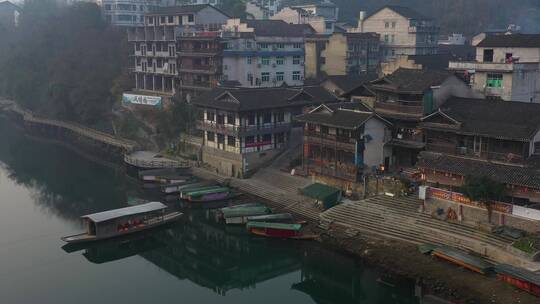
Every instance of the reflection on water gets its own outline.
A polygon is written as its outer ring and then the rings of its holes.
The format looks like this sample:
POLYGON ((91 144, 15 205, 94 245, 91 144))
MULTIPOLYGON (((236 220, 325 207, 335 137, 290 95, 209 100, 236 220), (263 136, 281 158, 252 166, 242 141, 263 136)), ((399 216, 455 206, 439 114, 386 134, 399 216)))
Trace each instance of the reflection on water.
POLYGON ((88 161, 64 148, 28 139, 10 124, 0 117, 0 175, 8 176, 9 182, 0 180, 0 198, 7 203, 0 204, 0 212, 16 214, 21 218, 9 224, 14 231, 0 230, 0 267, 9 266, 20 274, 6 277, 8 282, 18 286, 12 290, 0 288, 0 294, 6 295, 14 304, 38 300, 57 303, 95 302, 82 295, 91 293, 104 303, 115 302, 147 303, 149 298, 159 302, 205 303, 270 303, 280 302, 289 303, 418 303, 413 295, 414 287, 410 282, 399 281, 394 288, 376 282, 381 273, 359 265, 352 259, 323 249, 314 243, 254 238, 241 227, 226 227, 215 221, 210 210, 184 207, 179 203, 169 202, 172 208, 181 208, 185 215, 182 220, 174 225, 120 239, 105 241, 85 247, 67 246, 60 250, 59 233, 68 234, 79 229, 75 224, 81 215, 125 206, 128 199, 153 199, 143 192, 119 170, 108 168, 88 161), (26 275, 21 269, 37 256, 45 270, 33 270, 26 275), (125 293, 144 281, 147 287, 136 296, 125 293), (26 292, 19 292, 20 286, 24 283, 26 292), (39 239, 40 234, 47 235, 47 239, 39 239), (2 239, 8 239, 11 243, 3 243, 2 239))

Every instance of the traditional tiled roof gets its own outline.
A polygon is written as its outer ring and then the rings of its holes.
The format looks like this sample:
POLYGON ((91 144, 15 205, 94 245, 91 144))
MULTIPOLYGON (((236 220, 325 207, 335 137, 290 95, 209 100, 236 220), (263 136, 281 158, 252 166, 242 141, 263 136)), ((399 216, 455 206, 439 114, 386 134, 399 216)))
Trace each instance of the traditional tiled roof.
POLYGON ((450 173, 463 176, 473 175, 474 176, 486 176, 495 181, 502 183, 532 188, 536 189, 540 189, 540 171, 535 168, 502 164, 479 160, 423 151, 420 156, 416 167, 450 173))
POLYGON ((533 138, 540 128, 540 104, 508 101, 500 101, 479 99, 451 97, 441 106, 438 112, 424 118, 423 121, 429 122, 429 117, 441 112, 459 123, 460 125, 456 132, 458 133, 484 136, 511 140, 528 141, 533 138))
POLYGON ((378 75, 371 73, 367 73, 358 75, 330 76, 326 76, 326 80, 330 81, 340 88, 345 94, 373 80, 377 79, 378 75))
POLYGON ((476 46, 481 47, 507 47, 530 48, 540 48, 540 34, 514 34, 506 35, 500 34, 502 35, 489 35, 476 46))
POLYGON ((303 87, 284 87, 262 88, 216 88, 196 98, 192 103, 198 106, 235 111, 248 111, 270 109, 275 108, 294 107, 338 102, 336 97, 320 86, 305 86, 303 87))
POLYGON ((455 77, 453 74, 447 71, 439 70, 421 69, 413 69, 399 68, 395 72, 380 79, 372 82, 372 87, 407 93, 422 93, 434 86, 438 86, 451 77, 455 77))
POLYGON ((373 117, 377 117, 373 112, 361 103, 351 102, 345 103, 338 103, 330 105, 322 105, 308 113, 300 115, 296 117, 296 121, 318 124, 326 126, 334 127, 353 130, 359 128, 367 121, 373 117))
POLYGON ((380 8, 370 15, 371 16, 386 8, 390 9, 404 17, 409 19, 418 20, 428 20, 432 19, 423 15, 417 11, 408 7, 393 5, 387 5, 385 6, 380 8))
POLYGON ((315 30, 308 24, 289 24, 282 20, 243 20, 250 28, 254 28, 255 35, 268 37, 272 36, 283 37, 302 37, 308 34, 315 33, 315 30))
POLYGON ((228 16, 226 13, 215 7, 211 5, 207 4, 198 4, 194 5, 184 5, 178 6, 160 7, 148 13, 150 15, 180 15, 185 14, 196 13, 205 8, 210 7, 218 11, 224 15, 228 16))

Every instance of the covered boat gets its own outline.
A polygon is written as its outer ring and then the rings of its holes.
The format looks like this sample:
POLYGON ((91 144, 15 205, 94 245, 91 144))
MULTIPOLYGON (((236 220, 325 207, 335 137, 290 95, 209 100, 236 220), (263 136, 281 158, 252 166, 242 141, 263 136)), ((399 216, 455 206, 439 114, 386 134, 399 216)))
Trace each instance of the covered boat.
POLYGON ((209 189, 197 190, 187 192, 182 194, 181 198, 191 202, 212 202, 226 199, 231 198, 230 188, 217 186, 209 189))
POLYGON ((293 220, 293 218, 292 214, 288 213, 282 213, 278 214, 271 214, 265 215, 251 216, 247 217, 247 221, 256 222, 254 221, 263 222, 289 222, 293 220))
POLYGON ((205 181, 206 182, 201 182, 197 179, 193 179, 188 181, 163 185, 161 187, 161 192, 164 194, 170 194, 179 193, 185 189, 196 187, 209 186, 215 186, 216 184, 215 182, 205 181))
POLYGON ((540 274, 536 273, 520 268, 505 264, 499 264, 494 267, 494 269, 497 274, 497 278, 502 281, 506 282, 520 289, 524 290, 537 296, 540 296, 540 274))
POLYGON ((458 265, 475 272, 482 274, 484 274, 492 268, 492 265, 487 262, 481 258, 473 256, 467 253, 457 249, 450 247, 446 246, 443 246, 432 249, 432 255, 451 262, 458 265))
POLYGON ((247 222, 247 218, 251 216, 266 215, 271 213, 271 209, 265 206, 261 205, 256 205, 254 206, 248 206, 240 207, 229 209, 221 209, 222 215, 225 220, 226 224, 244 224, 247 222))
POLYGON ((140 179, 144 182, 153 182, 174 181, 178 180, 178 182, 185 180, 187 178, 191 177, 191 175, 187 169, 171 168, 166 168, 164 169, 157 169, 145 170, 139 171, 138 175, 140 179))
POLYGON ((167 206, 159 202, 151 202, 149 203, 85 215, 81 217, 87 227, 87 231, 80 234, 62 237, 62 240, 69 243, 79 243, 95 241, 116 237, 153 228, 179 219, 182 214, 178 212, 166 212, 167 206))
POLYGON ((264 222, 251 222, 251 221, 246 224, 248 231, 256 235, 268 237, 284 238, 301 239, 312 239, 316 237, 313 235, 306 235, 302 233, 302 225, 294 223, 286 223, 264 222))

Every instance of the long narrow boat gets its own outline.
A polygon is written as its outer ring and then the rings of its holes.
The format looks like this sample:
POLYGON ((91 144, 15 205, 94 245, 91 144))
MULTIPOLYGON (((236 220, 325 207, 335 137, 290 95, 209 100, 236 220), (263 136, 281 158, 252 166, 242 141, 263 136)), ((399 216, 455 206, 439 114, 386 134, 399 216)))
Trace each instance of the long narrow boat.
POLYGON ((307 235, 302 232, 302 225, 294 223, 285 223, 263 222, 248 222, 246 226, 249 232, 256 235, 261 236, 276 238, 305 239, 313 239, 317 237, 314 235, 307 235))
POLYGON ((492 265, 480 258, 471 255, 467 253, 448 246, 442 246, 436 248, 432 250, 432 255, 448 261, 458 265, 475 272, 482 274, 486 274, 492 267, 492 265))
POLYGON ((218 202, 233 199, 238 197, 242 195, 242 193, 240 192, 222 192, 218 193, 206 194, 205 195, 197 197, 188 198, 187 200, 192 203, 199 203, 218 202))
POLYGON ((292 214, 288 213, 282 213, 278 214, 270 214, 266 215, 250 216, 247 217, 246 220, 252 222, 289 222, 293 220, 293 218, 292 214))
POLYGON ((219 210, 221 213, 236 209, 240 208, 251 207, 257 207, 264 206, 263 204, 255 202, 256 203, 248 203, 231 206, 220 208, 219 210))
POLYGON ((256 206, 247 206, 236 208, 226 210, 222 210, 222 216, 225 220, 226 224, 246 224, 248 216, 266 215, 271 213, 271 209, 265 206, 260 205, 256 206))
POLYGON ((159 202, 150 202, 150 203, 112 210, 81 216, 88 230, 80 234, 63 237, 61 239, 68 243, 79 243, 97 241, 125 235, 146 230, 172 222, 180 218, 183 213, 175 212, 166 213, 167 206, 159 202))
POLYGON ((183 182, 164 185, 161 186, 160 189, 163 194, 172 194, 179 193, 185 189, 191 188, 194 187, 211 186, 215 186, 216 184, 215 182, 207 181, 201 182, 196 179, 194 179, 189 181, 183 182))
POLYGON ((191 202, 207 202, 221 200, 225 199, 229 196, 230 188, 226 187, 213 187, 215 188, 200 190, 190 191, 182 195, 181 198, 191 202))
POLYGON ((518 288, 540 297, 540 273, 536 273, 520 268, 505 264, 499 264, 494 267, 494 269, 497 274, 497 278, 518 288))
POLYGON ((224 188, 220 185, 208 185, 206 186, 192 186, 186 187, 180 191, 179 192, 179 196, 181 199, 185 199, 186 197, 192 193, 222 188, 224 188))
POLYGON ((159 169, 143 170, 138 172, 139 179, 140 179, 144 182, 158 182, 162 179, 176 180, 181 176, 191 176, 189 170, 185 169, 166 168, 164 169, 159 169))

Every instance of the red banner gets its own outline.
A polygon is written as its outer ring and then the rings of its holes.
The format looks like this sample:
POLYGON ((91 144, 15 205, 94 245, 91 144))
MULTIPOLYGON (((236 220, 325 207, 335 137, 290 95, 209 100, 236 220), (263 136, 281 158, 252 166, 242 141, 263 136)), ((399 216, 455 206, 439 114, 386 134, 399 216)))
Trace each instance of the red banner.
MULTIPOLYGON (((452 201, 453 202, 485 209, 487 209, 484 203, 472 201, 464 195, 460 193, 445 190, 436 188, 429 187, 427 190, 426 195, 427 198, 434 198, 452 201)), ((491 205, 493 210, 498 212, 512 214, 513 205, 505 203, 493 201, 491 205)))
POLYGON ((263 141, 251 143, 246 143, 245 146, 248 147, 257 147, 261 146, 270 145, 272 144, 271 140, 269 141, 263 141))

